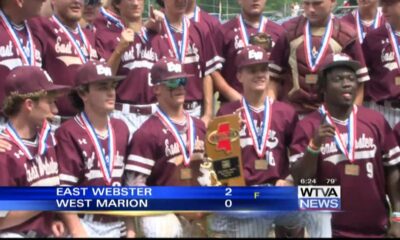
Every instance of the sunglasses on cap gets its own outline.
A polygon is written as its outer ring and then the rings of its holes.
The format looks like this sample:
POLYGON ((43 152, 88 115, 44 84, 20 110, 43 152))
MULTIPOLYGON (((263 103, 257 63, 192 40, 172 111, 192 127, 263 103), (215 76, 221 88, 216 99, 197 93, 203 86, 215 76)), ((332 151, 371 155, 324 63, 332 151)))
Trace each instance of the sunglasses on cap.
POLYGON ((101 0, 84 0, 84 5, 100 5, 101 4, 101 0))
POLYGON ((179 78, 175 79, 172 79, 160 82, 162 83, 162 84, 171 89, 175 89, 180 87, 181 86, 185 86, 187 82, 187 78, 179 78))

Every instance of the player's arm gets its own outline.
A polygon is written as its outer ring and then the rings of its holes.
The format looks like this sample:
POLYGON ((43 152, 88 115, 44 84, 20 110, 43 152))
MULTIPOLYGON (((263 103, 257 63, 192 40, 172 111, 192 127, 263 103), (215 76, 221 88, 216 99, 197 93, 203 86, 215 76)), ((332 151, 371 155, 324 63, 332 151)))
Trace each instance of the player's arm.
POLYGON ((213 112, 213 81, 210 75, 208 75, 203 78, 203 96, 204 94, 203 103, 203 111, 204 109, 203 115, 201 118, 201 119, 205 124, 207 126, 209 122, 212 118, 213 112))
POLYGON ((65 212, 61 212, 59 213, 60 217, 66 226, 70 235, 74 238, 81 238, 88 237, 88 236, 83 226, 80 221, 78 214, 74 213, 65 212))
POLYGON ((355 100, 355 104, 360 105, 364 104, 363 103, 364 97, 364 83, 362 82, 360 83, 359 83, 357 88, 355 100))
POLYGON ((393 212, 392 217, 392 222, 387 234, 390 237, 396 237, 396 238, 400 237, 400 192, 398 188, 400 181, 400 174, 399 167, 397 166, 393 166, 391 167, 387 167, 386 171, 387 191, 391 205, 392 211, 393 212))
POLYGON ((114 75, 117 71, 121 61, 121 58, 124 53, 128 48, 129 46, 134 40, 135 35, 134 30, 130 29, 131 28, 127 28, 122 31, 120 38, 120 40, 118 44, 113 52, 107 62, 107 63, 111 68, 114 75))
MULTIPOLYGON (((316 130, 313 136, 309 141, 304 153, 303 157, 299 158, 291 167, 291 173, 293 177, 296 184, 300 183, 301 179, 308 179, 315 178, 317 171, 318 160, 320 152, 320 148, 327 137, 331 137, 335 135, 335 130, 333 126, 327 123, 323 122, 316 130)), ((309 139, 303 138, 303 141, 307 141, 309 139)), ((299 131, 300 126, 295 128, 299 131)))
POLYGON ((2 230, 17 226, 24 223, 25 222, 41 213, 41 211, 9 211, 5 217, 0 218, 0 230, 2 230))
POLYGON ((219 71, 214 71, 211 75, 213 80, 213 84, 216 90, 227 99, 229 100, 227 101, 234 101, 239 100, 242 98, 241 94, 231 87, 223 77, 219 71))

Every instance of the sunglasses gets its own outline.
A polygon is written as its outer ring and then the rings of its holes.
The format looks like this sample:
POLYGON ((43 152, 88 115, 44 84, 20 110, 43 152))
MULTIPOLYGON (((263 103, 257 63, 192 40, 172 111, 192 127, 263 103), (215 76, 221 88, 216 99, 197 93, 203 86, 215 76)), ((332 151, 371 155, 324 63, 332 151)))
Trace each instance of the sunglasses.
POLYGON ((161 82, 162 84, 171 89, 175 89, 181 86, 185 86, 187 82, 187 78, 178 78, 176 79, 172 79, 165 81, 161 82))
POLYGON ((101 4, 101 0, 84 0, 84 5, 100 5, 101 4))

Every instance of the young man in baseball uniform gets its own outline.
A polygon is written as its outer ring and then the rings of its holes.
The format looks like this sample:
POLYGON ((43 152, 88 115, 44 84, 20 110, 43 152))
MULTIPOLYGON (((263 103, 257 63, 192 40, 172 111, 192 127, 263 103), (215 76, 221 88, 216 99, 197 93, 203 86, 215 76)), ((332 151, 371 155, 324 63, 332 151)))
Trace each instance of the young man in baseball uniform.
POLYGON ((283 25, 287 32, 287 36, 279 39, 272 51, 270 69, 271 83, 277 83, 276 87, 283 86, 282 98, 296 108, 297 112, 302 116, 313 111, 319 107, 321 103, 321 99, 319 99, 317 89, 318 73, 322 60, 330 53, 338 53, 343 52, 360 62, 362 66, 357 73, 357 77, 359 82, 356 100, 356 104, 362 104, 363 100, 364 90, 363 82, 369 80, 368 72, 365 66, 362 50, 354 29, 338 19, 332 14, 332 10, 337 0, 302 0, 302 5, 306 14, 287 21, 283 25), (290 77, 282 78, 282 74, 289 71, 290 77))
POLYGON ((381 0, 382 6, 382 12, 388 22, 369 34, 364 40, 363 47, 364 54, 371 78, 371 81, 366 84, 366 106, 381 112, 389 123, 392 128, 400 121, 400 50, 399 46, 400 14, 400 1, 386 0, 381 0))
MULTIPOLYGON (((75 80, 75 89, 70 96, 72 103, 80 112, 74 117, 63 123, 57 130, 55 135, 59 144, 56 149, 59 163, 60 184, 68 186, 121 186, 124 172, 126 151, 129 139, 129 132, 125 123, 121 120, 110 118, 109 115, 114 109, 116 94, 116 86, 118 81, 124 78, 112 75, 112 70, 103 62, 91 61, 78 68, 75 80)), ((64 221, 70 234, 74 237, 120 237, 126 234, 124 222, 119 217, 97 214, 93 215, 87 214, 77 215, 70 212, 62 215, 64 221)), ((133 236, 135 232, 128 232, 127 236, 133 236)))
POLYGON ((323 104, 315 111, 307 116, 297 124, 290 149, 292 168, 292 174, 297 184, 301 183, 301 179, 320 185, 332 184, 341 186, 341 211, 332 213, 332 237, 382 237, 386 235, 394 237, 400 237, 400 226, 399 219, 400 201, 398 187, 399 179, 398 164, 400 160, 400 150, 394 135, 388 123, 380 113, 354 104, 358 86, 357 73, 361 67, 360 63, 343 54, 332 54, 327 57, 320 70, 318 85, 319 92, 323 95, 323 104), (389 223, 387 193, 389 197, 392 213, 391 223, 389 223))
POLYGON ((360 44, 362 44, 366 35, 373 30, 385 24, 386 22, 381 10, 379 8, 379 0, 358 0, 358 8, 351 12, 341 18, 342 21, 348 24, 353 28, 357 30, 357 36, 360 44))
MULTIPOLYGON (((11 144, 11 148, 0 153, 0 186, 18 187, 59 186, 59 165, 56 155, 55 148, 56 142, 50 127, 48 120, 52 120, 58 111, 54 101, 61 91, 69 90, 68 86, 55 85, 47 73, 39 67, 31 66, 21 66, 13 69, 4 81, 4 93, 3 112, 8 118, 5 128, 0 134, 2 140, 11 144)), ((9 238, 34 237, 49 237, 53 235, 51 227, 56 215, 50 212, 32 211, 10 211, 0 218, 0 237, 9 238)))
MULTIPOLYGON (((154 92, 158 101, 157 111, 134 133, 126 167, 126 181, 129 186, 200 186, 198 178, 202 176, 200 166, 203 162, 205 130, 205 124, 198 119, 190 116, 183 108, 186 94, 186 87, 191 76, 184 72, 184 66, 175 58, 163 58, 152 67, 151 76, 154 92)), ((169 215, 141 217, 140 226, 145 237, 174 237, 191 236, 190 230, 183 227, 182 221, 174 213, 169 215)))

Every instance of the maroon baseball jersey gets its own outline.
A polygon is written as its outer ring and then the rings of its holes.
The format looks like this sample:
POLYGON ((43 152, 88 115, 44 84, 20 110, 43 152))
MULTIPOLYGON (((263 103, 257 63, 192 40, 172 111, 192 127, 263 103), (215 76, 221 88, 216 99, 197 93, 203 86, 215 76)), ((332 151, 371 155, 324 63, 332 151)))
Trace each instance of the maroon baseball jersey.
MULTIPOLYGON (((185 59, 183 63, 185 72, 194 75, 189 78, 186 87, 186 101, 203 101, 203 78, 216 70, 221 68, 220 58, 218 56, 212 39, 208 30, 202 28, 199 24, 189 21, 188 34, 188 46, 185 55, 185 59)), ((161 33, 155 36, 152 41, 153 50, 156 52, 159 59, 165 56, 168 57, 176 57, 168 42, 168 38, 165 29, 161 33)), ((172 34, 178 43, 179 49, 181 45, 182 33, 171 29, 172 34)))
POLYGON ((99 55, 106 59, 109 59, 113 52, 119 41, 120 36, 123 29, 115 23, 109 20, 101 14, 99 14, 94 21, 94 25, 96 29, 95 42, 97 52, 98 51, 99 55))
MULTIPOLYGON (((270 66, 270 76, 279 78, 280 74, 288 70, 291 74, 291 78, 282 79, 284 82, 283 99, 290 102, 296 109, 300 113, 308 113, 316 109, 321 103, 321 98, 319 100, 316 82, 317 78, 306 79, 306 75, 310 76, 317 73, 319 66, 317 65, 315 72, 312 72, 307 63, 304 39, 304 30, 307 19, 303 16, 299 16, 286 22, 282 25, 287 31, 287 35, 283 35, 277 42, 271 53, 270 59, 273 63, 270 66)), ((369 80, 368 72, 365 63, 360 43, 357 39, 356 32, 346 24, 334 17, 333 20, 333 32, 327 49, 325 54, 343 52, 361 63, 362 67, 357 73, 358 81, 363 82, 369 80)), ((322 37, 326 28, 319 28, 317 29, 312 29, 312 48, 313 55, 321 47, 322 41, 322 37)))
MULTIPOLYGON (((237 70, 235 62, 237 52, 245 47, 245 44, 242 39, 240 31, 240 27, 239 16, 237 16, 222 25, 216 35, 216 41, 215 45, 219 55, 224 59, 223 67, 221 73, 230 86, 232 87, 240 93, 243 93, 243 88, 241 83, 237 80, 236 75, 237 70)), ((264 32, 270 36, 272 41, 271 46, 274 47, 277 40, 285 35, 283 27, 268 19, 264 27, 264 32)), ((257 33, 258 29, 244 23, 246 29, 249 37, 257 33)), ((225 100, 222 97, 221 100, 225 100)))
MULTIPOLYGON (((290 145, 292 133, 297 122, 297 115, 294 109, 289 105, 275 100, 272 105, 272 112, 269 135, 267 143, 267 152, 269 155, 269 160, 267 169, 257 169, 255 161, 260 159, 257 154, 253 146, 253 142, 249 130, 243 121, 245 118, 245 111, 241 101, 235 101, 222 105, 217 114, 220 116, 234 113, 238 113, 242 122, 241 124, 240 139, 242 158, 244 162, 244 174, 247 185, 271 184, 275 184, 276 180, 281 179, 285 179, 289 174, 289 163, 287 153, 287 146, 290 145)), ((264 107, 257 109, 250 106, 249 109, 254 120, 254 124, 260 132, 260 126, 264 124, 263 120, 264 116, 264 107)))
MULTIPOLYGON (((0 21, 0 32, 3 34, 0 34, 0 89, 4 89, 4 81, 9 72, 16 67, 24 65, 15 45, 12 40, 5 27, 0 21)), ((19 36, 17 37, 22 41, 22 45, 25 49, 29 49, 28 40, 27 29, 25 25, 14 26, 15 33, 19 36)), ((35 65, 41 67, 42 65, 42 58, 41 56, 42 48, 38 41, 38 39, 32 34, 33 43, 35 48, 35 65)), ((0 91, 0 103, 2 104, 5 97, 4 95, 4 91, 0 91)), ((30 25, 28 22, 28 28, 30 25)))
POLYGON ((212 38, 214 39, 221 26, 221 24, 217 18, 211 15, 207 12, 197 6, 195 10, 194 15, 191 19, 191 21, 195 22, 199 25, 201 29, 207 29, 210 33, 212 38))
MULTIPOLYGON (((376 102, 386 100, 395 100, 400 98, 400 81, 396 81, 396 77, 400 77, 399 67, 396 60, 394 50, 389 39, 389 31, 385 25, 384 25, 369 33, 365 39, 362 46, 363 47, 364 55, 371 79, 366 85, 366 93, 367 99, 370 99, 376 102)), ((400 37, 396 34, 397 41, 400 41, 400 37)))
MULTIPOLYGON (((355 164, 359 167, 358 175, 349 175, 345 173, 345 168, 350 162, 338 148, 333 138, 327 138, 320 148, 321 152, 318 159, 318 166, 316 175, 316 179, 319 185, 325 185, 328 179, 335 179, 337 184, 341 186, 341 212, 333 213, 332 223, 333 237, 382 237, 385 233, 388 226, 388 210, 385 196, 386 190, 384 166, 395 166, 400 160, 400 150, 398 146, 394 135, 389 125, 381 114, 375 111, 362 107, 358 107, 356 127, 355 164)), ((316 111, 306 117, 298 123, 293 134, 293 140, 290 147, 291 161, 294 162, 301 158, 315 132, 318 128, 322 120, 322 115, 316 111)), ((347 139, 347 134, 346 121, 342 121, 333 119, 340 132, 343 140, 347 139)))
MULTIPOLYGON (((363 36, 361 36, 360 35, 361 31, 358 29, 357 22, 357 11, 359 10, 354 10, 347 14, 342 17, 341 20, 342 21, 347 24, 353 29, 357 31, 357 35, 359 40, 362 39, 359 37, 362 37, 363 40, 367 34, 376 28, 380 26, 385 25, 386 22, 384 17, 380 11, 378 9, 378 14, 376 20, 369 22, 368 23, 362 20, 361 19, 361 24, 363 36)), ((361 43, 364 41, 360 42, 361 43)))
MULTIPOLYGON (((95 147, 85 129, 78 115, 64 123, 56 131, 56 138, 58 142, 56 150, 58 157, 59 155, 60 183, 63 185, 90 186, 104 186, 108 185, 107 181, 104 179, 99 159, 95 151, 95 147)), ((125 165, 125 159, 129 136, 129 132, 127 127, 123 121, 116 119, 111 119, 111 124, 114 130, 115 134, 116 149, 114 163, 112 173, 112 186, 121 186, 123 173, 125 165)), ((107 159, 109 154, 108 140, 109 136, 97 136, 100 142, 103 151, 107 159)))
MULTIPOLYGON (((151 186, 199 186, 197 178, 201 176, 200 170, 200 164, 203 163, 204 145, 205 134, 206 130, 203 122, 197 119, 193 118, 196 131, 194 153, 188 167, 184 165, 184 159, 182 155, 178 144, 171 132, 167 129, 156 115, 152 115, 132 136, 132 143, 126 167, 126 171, 134 171, 148 176, 146 185, 151 186), (181 173, 189 168, 191 169, 191 178, 182 178, 181 173)), ((174 123, 183 140, 187 145, 187 125, 184 121, 183 123, 174 123)))
MULTIPOLYGON (((7 134, 1 133, 0 136, 11 144, 12 149, 0 154, 0 167, 1 171, 0 178, 0 186, 17 187, 57 186, 60 184, 58 175, 59 173, 58 164, 54 147, 56 142, 54 137, 52 134, 46 139, 47 149, 44 155, 36 156, 34 159, 30 160, 26 157, 16 144, 11 140, 7 134)), ((41 236, 46 237, 52 235, 51 227, 51 223, 54 218, 54 214, 48 212, 44 212, 17 226, 0 231, 26 234, 30 233, 36 236, 41 236)), ((23 142, 27 148, 32 154, 36 154, 38 150, 38 140, 37 138, 33 141, 27 141, 23 140, 23 142)))
MULTIPOLYGON (((67 34, 58 26, 52 18, 39 18, 32 19, 33 24, 32 25, 33 32, 40 41, 43 49, 43 68, 49 73, 55 84, 59 84, 72 86, 77 69, 82 62, 78 54, 70 40, 67 38, 67 34)), ((95 49, 94 38, 94 34, 88 30, 83 30, 85 36, 89 43, 88 43, 90 51, 85 47, 79 32, 70 30, 71 33, 85 57, 92 60, 99 59, 99 57, 95 49)), ((56 102, 59 110, 59 115, 64 116, 72 116, 78 112, 74 109, 67 96, 63 96, 56 102)))

